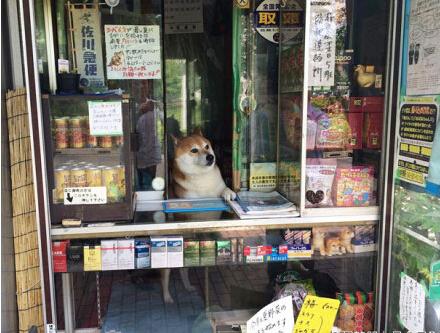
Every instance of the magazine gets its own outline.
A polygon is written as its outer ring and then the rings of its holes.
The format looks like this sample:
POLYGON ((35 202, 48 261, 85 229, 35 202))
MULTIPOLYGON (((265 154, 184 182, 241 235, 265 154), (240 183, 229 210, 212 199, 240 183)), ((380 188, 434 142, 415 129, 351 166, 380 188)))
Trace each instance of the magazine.
POLYGON ((277 192, 275 191, 269 192, 247 191, 241 191, 237 193, 237 201, 246 213, 252 213, 271 212, 292 211, 296 210, 296 206, 291 202, 277 192))
POLYGON ((216 211, 227 210, 228 208, 223 199, 219 198, 208 198, 206 199, 178 199, 168 200, 163 202, 163 208, 166 213, 181 212, 211 211, 216 211))
POLYGON ((240 205, 240 204, 235 201, 229 201, 229 204, 236 214, 242 219, 266 218, 270 218, 293 217, 297 217, 299 216, 299 212, 295 210, 287 211, 275 211, 271 212, 263 211, 248 213, 245 212, 240 205))

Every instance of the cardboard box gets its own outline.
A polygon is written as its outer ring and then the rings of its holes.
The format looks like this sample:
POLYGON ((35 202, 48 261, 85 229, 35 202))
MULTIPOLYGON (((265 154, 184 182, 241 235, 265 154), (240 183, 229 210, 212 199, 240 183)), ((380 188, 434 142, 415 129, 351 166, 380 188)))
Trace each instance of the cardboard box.
POLYGON ((200 266, 200 246, 199 241, 196 241, 192 240, 190 241, 185 241, 184 244, 184 267, 200 266))
POLYGON ((144 238, 136 238, 135 241, 135 268, 146 268, 150 267, 151 263, 150 250, 150 238, 146 237, 144 238))
POLYGON ((151 243, 151 267, 154 268, 164 268, 168 267, 167 258, 167 237, 161 236, 152 236, 150 237, 151 243))
POLYGON ((354 226, 354 237, 352 241, 353 245, 354 253, 369 252, 377 250, 376 229, 374 225, 366 225, 362 226, 354 226))
POLYGON ((69 243, 68 239, 65 241, 52 241, 52 246, 53 268, 54 272, 67 272, 67 264, 66 249, 69 243))
POLYGON ((117 270, 118 268, 118 241, 116 240, 101 240, 101 263, 102 269, 103 271, 110 270, 117 270))
POLYGON ((363 138, 362 147, 372 149, 381 149, 382 143, 383 116, 383 114, 379 113, 372 113, 368 112, 364 113, 363 128, 363 138))
MULTIPOLYGON (((201 266, 211 266, 216 264, 216 241, 212 240, 208 241, 200 241, 200 262, 201 266)), ((237 259, 238 261, 238 257, 237 255, 237 259)))
POLYGON ((231 251, 231 244, 230 240, 218 240, 217 243, 217 264, 219 265, 224 264, 228 264, 232 262, 231 251))
POLYGON ((100 271, 101 269, 101 250, 99 245, 85 245, 83 249, 84 249, 84 271, 100 271))
POLYGON ((361 113, 349 112, 346 115, 347 121, 350 127, 351 131, 351 136, 352 137, 347 140, 346 148, 349 149, 361 149, 362 147, 363 120, 363 114, 361 113))
POLYGON ((117 245, 118 249, 117 251, 118 269, 121 270, 129 269, 133 269, 135 268, 134 261, 134 239, 119 239, 117 241, 117 245))
POLYGON ((287 257, 288 255, 288 260, 295 260, 298 258, 304 258, 311 257, 312 253, 311 252, 311 244, 288 244, 288 250, 287 257))
POLYGON ((83 245, 68 245, 66 250, 67 262, 67 271, 70 272, 83 272, 84 270, 84 254, 83 245))
POLYGON ((183 257, 183 237, 181 236, 168 236, 167 239, 167 257, 168 267, 183 267, 184 262, 183 257))

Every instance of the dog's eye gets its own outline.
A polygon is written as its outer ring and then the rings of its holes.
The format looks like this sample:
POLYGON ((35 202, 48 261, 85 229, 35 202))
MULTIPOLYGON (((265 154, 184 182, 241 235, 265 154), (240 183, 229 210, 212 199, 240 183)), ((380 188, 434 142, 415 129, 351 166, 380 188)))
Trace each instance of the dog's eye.
POLYGON ((194 148, 189 152, 196 153, 198 152, 198 149, 194 148))
POLYGON ((207 151, 209 149, 209 145, 206 145, 205 148, 207 151))

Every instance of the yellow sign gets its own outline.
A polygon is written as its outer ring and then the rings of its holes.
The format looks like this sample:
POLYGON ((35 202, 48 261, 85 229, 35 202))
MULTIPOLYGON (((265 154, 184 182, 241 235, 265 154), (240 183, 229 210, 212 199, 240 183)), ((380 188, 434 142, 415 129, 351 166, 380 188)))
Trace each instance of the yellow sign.
POLYGON ((250 8, 250 0, 237 0, 236 2, 236 6, 243 9, 248 8, 250 8))
POLYGON ((101 269, 101 250, 100 246, 84 246, 84 271, 100 271, 101 269))
POLYGON ((293 333, 304 333, 308 332, 321 333, 326 333, 331 332, 331 329, 335 320, 336 315, 338 311, 340 303, 338 299, 331 299, 308 295, 305 299, 303 305, 296 321, 293 333))

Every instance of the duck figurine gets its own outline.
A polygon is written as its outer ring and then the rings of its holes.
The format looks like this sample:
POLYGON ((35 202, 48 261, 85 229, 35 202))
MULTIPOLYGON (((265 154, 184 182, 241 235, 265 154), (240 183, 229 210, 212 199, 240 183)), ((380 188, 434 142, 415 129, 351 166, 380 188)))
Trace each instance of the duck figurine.
POLYGON ((359 86, 359 87, 368 88, 374 85, 376 78, 376 74, 374 73, 366 73, 365 68, 366 67, 362 65, 358 65, 355 67, 354 74, 354 78, 359 86))

